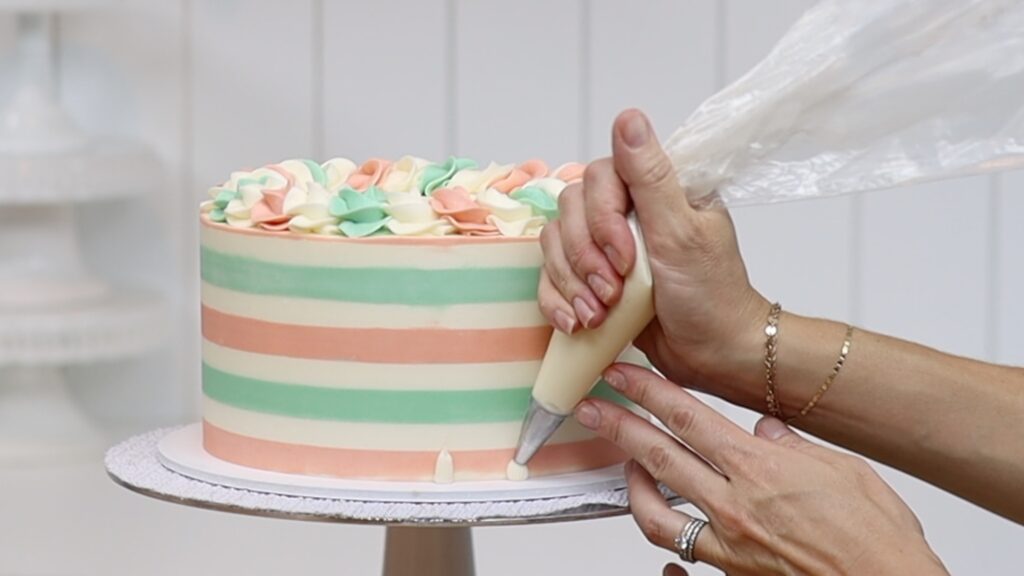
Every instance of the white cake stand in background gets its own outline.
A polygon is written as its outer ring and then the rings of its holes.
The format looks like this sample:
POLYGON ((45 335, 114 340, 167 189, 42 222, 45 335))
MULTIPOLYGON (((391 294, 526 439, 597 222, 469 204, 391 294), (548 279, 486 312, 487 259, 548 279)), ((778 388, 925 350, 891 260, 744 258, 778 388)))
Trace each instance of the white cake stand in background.
MULTIPOLYGON (((367 482, 305 477, 256 470, 222 462, 204 453, 197 424, 183 428, 158 430, 129 439, 109 450, 105 461, 109 476, 118 484, 150 497, 204 509, 283 519, 386 526, 383 576, 471 576, 475 573, 471 531, 472 527, 519 525, 585 520, 622 515, 628 512, 621 468, 517 482, 469 482, 452 484, 367 482)), ((672 505, 682 504, 675 498, 668 498, 672 505)))
POLYGON ((148 292, 112 286, 88 271, 79 253, 74 204, 126 197, 144 192, 144 185, 160 167, 146 147, 122 141, 89 137, 73 122, 59 104, 55 84, 53 13, 112 4, 108 1, 66 0, 0 1, 0 10, 17 12, 17 81, 12 101, 0 110, 0 255, 0 465, 53 462, 77 454, 92 453, 101 446, 101 436, 82 413, 67 389, 62 368, 68 365, 127 358, 151 349, 159 340, 164 313, 159 297, 148 292))

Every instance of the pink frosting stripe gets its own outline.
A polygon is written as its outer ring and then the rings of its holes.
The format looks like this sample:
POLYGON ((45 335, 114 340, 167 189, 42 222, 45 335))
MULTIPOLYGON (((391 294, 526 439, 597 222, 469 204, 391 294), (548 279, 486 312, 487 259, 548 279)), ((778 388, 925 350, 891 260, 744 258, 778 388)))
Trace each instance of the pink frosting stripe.
MULTIPOLYGON (((429 481, 433 479, 437 452, 405 451, 378 451, 320 447, 263 440, 237 434, 220 428, 203 420, 204 448, 212 455, 223 460, 252 468, 307 475, 320 475, 360 479, 429 481)), ((599 438, 590 440, 545 446, 530 463, 530 474, 535 477, 589 469, 598 469, 625 461, 627 457, 616 445, 599 438)), ((482 478, 501 479, 505 477, 506 467, 514 452, 512 448, 495 450, 457 451, 451 453, 456 475, 467 474, 482 478)))
POLYGON ((228 314, 204 305, 202 309, 202 333, 207 340, 228 348, 269 355, 311 359, 342 360, 374 363, 429 364, 487 363, 538 360, 544 355, 552 330, 549 326, 523 327, 495 329, 436 329, 422 328, 402 329, 326 327, 282 324, 228 314))

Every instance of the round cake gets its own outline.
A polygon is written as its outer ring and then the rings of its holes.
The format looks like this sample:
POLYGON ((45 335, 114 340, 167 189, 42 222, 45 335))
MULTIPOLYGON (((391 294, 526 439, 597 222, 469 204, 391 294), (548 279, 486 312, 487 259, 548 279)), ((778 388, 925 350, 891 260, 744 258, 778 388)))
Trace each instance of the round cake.
MULTIPOLYGON (((343 158, 326 161, 290 160, 254 170, 233 173, 225 183, 212 189, 201 209, 202 355, 204 449, 220 459, 249 467, 291 473, 361 479, 442 482, 504 478, 551 331, 535 300, 543 258, 537 236, 545 223, 557 217, 557 196, 567 184, 582 177, 583 165, 568 164, 551 171, 540 161, 480 168, 462 157, 435 164, 412 156, 393 162, 374 159, 359 165, 343 158)), ((624 461, 626 456, 612 444, 592 435, 570 419, 530 463, 531 477, 598 469, 624 461)), ((599 382, 593 394, 625 404, 610 388, 599 382)), ((625 359, 644 362, 632 349, 625 359)))

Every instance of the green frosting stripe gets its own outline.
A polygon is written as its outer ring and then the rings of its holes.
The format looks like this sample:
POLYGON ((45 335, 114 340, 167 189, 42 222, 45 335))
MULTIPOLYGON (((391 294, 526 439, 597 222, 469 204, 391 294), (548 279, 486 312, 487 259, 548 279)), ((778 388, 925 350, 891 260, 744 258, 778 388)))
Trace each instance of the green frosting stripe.
MULTIPOLYGON (((528 406, 531 389, 530 383, 516 388, 473 390, 427 390, 334 389, 257 380, 221 371, 203 363, 203 391, 206 396, 224 404, 251 411, 314 420, 408 424, 465 424, 520 421, 528 406)), ((591 396, 605 399, 624 405, 629 403, 602 381, 595 388, 591 396)))
POLYGON ((201 276, 204 281, 219 287, 244 293, 378 304, 401 304, 413 306, 434 306, 477 303, 516 302, 536 300, 540 267, 423 269, 409 268, 353 268, 300 266, 269 262, 216 251, 207 247, 201 247, 201 276))

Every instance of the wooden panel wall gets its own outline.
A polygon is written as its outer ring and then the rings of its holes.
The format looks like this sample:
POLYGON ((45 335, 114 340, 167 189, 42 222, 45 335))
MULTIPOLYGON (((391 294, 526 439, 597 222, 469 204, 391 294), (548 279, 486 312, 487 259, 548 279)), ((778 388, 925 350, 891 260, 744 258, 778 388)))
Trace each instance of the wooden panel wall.
MULTIPOLYGON (((61 97, 83 125, 98 133, 136 137, 153 147, 167 169, 152 197, 83 211, 84 245, 91 263, 107 275, 151 286, 167 295, 175 319, 166 351, 123 365, 74 371, 83 405, 113 429, 140 429, 197 418, 198 362, 196 203, 233 169, 296 156, 394 157, 408 153, 435 159, 458 153, 485 162, 543 158, 552 164, 607 155, 611 120, 624 107, 646 109, 664 139, 700 101, 753 65, 812 0, 615 1, 399 0, 140 0, 100 13, 85 12, 60 19, 61 97)), ((760 290, 796 312, 845 319, 962 354, 1024 364, 1022 230, 1024 176, 1013 174, 995 178, 974 178, 858 197, 739 209, 733 213, 752 280, 760 290)), ((376 573, 383 539, 380 529, 265 520, 192 510, 145 499, 111 485, 97 463, 46 470, 0 469, 0 573, 162 574, 324 572, 376 573)), ((656 573, 671 556, 647 545, 628 517, 576 524, 477 530, 478 572, 490 575, 518 574, 536 568, 536 555, 545 555, 544 571, 603 574, 656 573)), ((882 471, 919 513, 934 546, 954 573, 1013 573, 1021 530, 899 473, 882 471)), ((0 101, 9 95, 14 17, 0 13, 0 101)), ((709 400, 746 426, 755 415, 709 400)), ((717 572, 696 566, 694 576, 717 572)))

